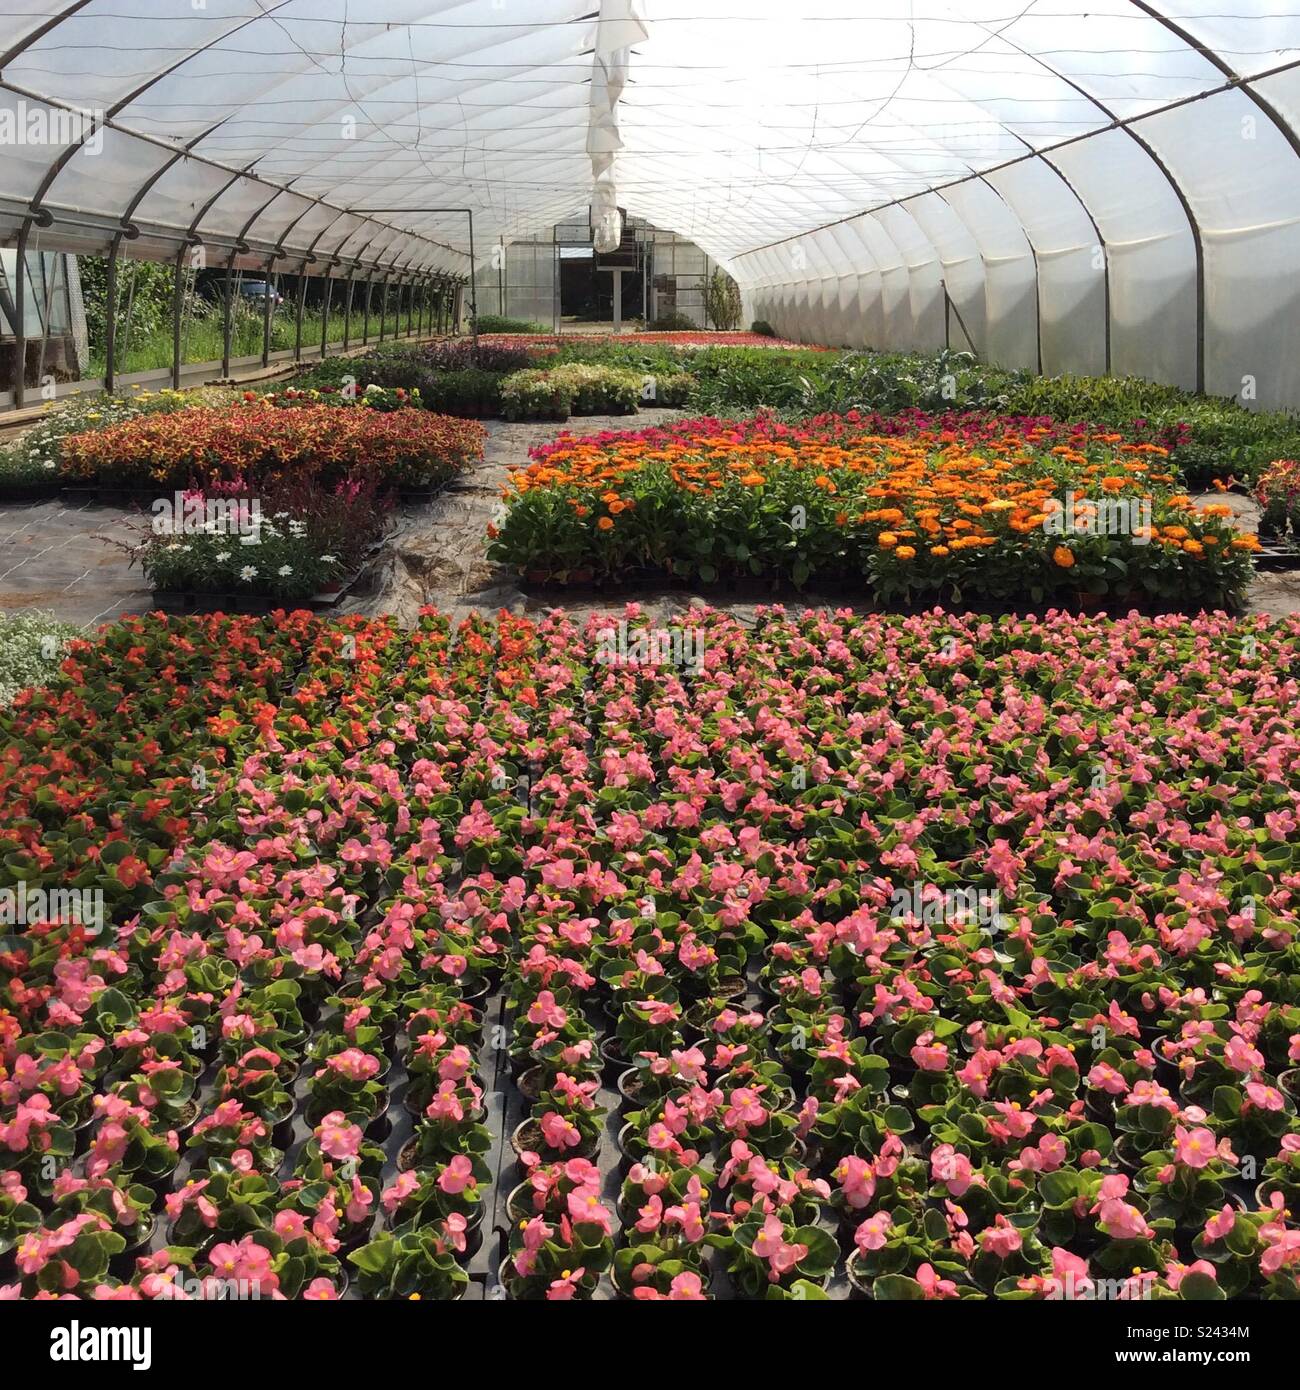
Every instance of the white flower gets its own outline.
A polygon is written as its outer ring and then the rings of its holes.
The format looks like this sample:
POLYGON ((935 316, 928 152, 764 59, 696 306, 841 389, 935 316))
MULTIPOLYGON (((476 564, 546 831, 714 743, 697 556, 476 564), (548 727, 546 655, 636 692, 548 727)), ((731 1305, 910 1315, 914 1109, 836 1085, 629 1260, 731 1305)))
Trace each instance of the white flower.
POLYGON ((179 542, 174 542, 164 547, 164 551, 176 551, 185 548, 179 542))
POLYGON ((319 557, 321 562, 329 564, 337 562, 337 556, 330 554, 326 554, 319 557))
POLYGON ((240 537, 240 543, 245 546, 257 546, 261 544, 261 537, 259 532, 252 532, 240 537))
POLYGON ((242 568, 240 572, 240 578, 247 582, 257 577, 258 571, 256 567, 248 565, 242 568))
POLYGON ((45 460, 43 463, 43 467, 48 470, 53 470, 57 467, 55 461, 51 460, 45 460))
POLYGON ((278 571, 279 576, 284 577, 291 575, 293 572, 292 566, 286 564, 280 567, 278 571))
POLYGON ((218 563, 222 563, 230 559, 232 551, 219 551, 214 558, 218 563))

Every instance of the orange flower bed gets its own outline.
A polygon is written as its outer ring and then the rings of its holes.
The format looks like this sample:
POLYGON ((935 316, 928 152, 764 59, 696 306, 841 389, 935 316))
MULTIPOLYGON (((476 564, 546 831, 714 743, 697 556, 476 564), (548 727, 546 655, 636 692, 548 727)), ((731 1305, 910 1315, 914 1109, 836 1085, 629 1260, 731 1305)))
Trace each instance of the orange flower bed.
POLYGON ((558 438, 511 478, 508 519, 494 540, 494 554, 527 573, 562 579, 573 572, 620 576, 650 571, 707 579, 746 574, 807 582, 811 579, 860 580, 883 597, 949 593, 959 598, 1043 598, 1060 589, 1231 602, 1246 580, 1255 539, 1234 532, 1226 505, 1196 506, 1184 495, 1161 447, 1109 432, 983 417, 889 425, 828 416, 794 428, 761 416, 749 422, 693 421, 668 429, 558 438))

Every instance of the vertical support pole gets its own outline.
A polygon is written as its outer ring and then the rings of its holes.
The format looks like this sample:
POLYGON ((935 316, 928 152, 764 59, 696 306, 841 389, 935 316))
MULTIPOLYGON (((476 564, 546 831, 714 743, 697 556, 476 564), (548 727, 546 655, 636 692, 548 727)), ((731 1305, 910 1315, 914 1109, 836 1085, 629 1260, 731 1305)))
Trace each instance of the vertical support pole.
POLYGON ((227 380, 230 376, 231 366, 233 323, 233 285, 232 274, 236 253, 232 251, 227 260, 225 271, 223 291, 223 331, 222 374, 227 380))
POLYGON ((116 347, 117 269, 122 234, 115 235, 111 244, 107 264, 106 289, 106 356, 104 382, 104 390, 110 394, 114 391, 116 379, 115 357, 116 347))
POLYGON ((416 288, 416 282, 413 278, 408 286, 407 299, 407 337, 413 336, 414 328, 414 315, 416 288))
POLYGON ((387 295, 389 278, 386 273, 381 283, 380 305, 379 338, 380 344, 384 341, 386 325, 387 295))
POLYGON ((324 295, 322 305, 322 319, 320 349, 320 354, 322 361, 327 354, 329 317, 332 300, 333 278, 328 268, 325 275, 324 295))
POLYGON ((363 340, 363 345, 368 344, 370 324, 372 296, 373 292, 373 279, 368 276, 366 283, 366 289, 364 307, 363 340))
POLYGON ((264 368, 269 366, 273 301, 275 291, 274 276, 274 257, 268 259, 263 304, 263 340, 261 362, 264 368))
POLYGON ((305 273, 307 264, 305 258, 299 270, 298 278, 296 308, 295 313, 295 344, 294 351, 295 361, 301 361, 304 313, 307 278, 305 273))
POLYGON ((478 317, 475 282, 475 261, 473 215, 472 208, 467 211, 469 227, 469 240, 470 256, 469 281, 471 326, 473 345, 473 360, 477 366, 480 360, 478 329, 478 317))
POLYGON ((343 347, 344 354, 350 349, 350 324, 354 286, 353 277, 355 273, 355 266, 349 269, 347 280, 344 314, 343 347))
POLYGON ((21 409, 25 402, 25 388, 27 339, 25 321, 27 269, 26 257, 32 218, 24 219, 17 241, 16 262, 16 282, 14 296, 16 322, 15 322, 13 386, 13 401, 15 409, 21 409))
POLYGON ((175 258, 174 270, 172 317, 172 356, 171 385, 174 390, 179 389, 181 373, 183 289, 182 266, 187 247, 183 243, 175 258))

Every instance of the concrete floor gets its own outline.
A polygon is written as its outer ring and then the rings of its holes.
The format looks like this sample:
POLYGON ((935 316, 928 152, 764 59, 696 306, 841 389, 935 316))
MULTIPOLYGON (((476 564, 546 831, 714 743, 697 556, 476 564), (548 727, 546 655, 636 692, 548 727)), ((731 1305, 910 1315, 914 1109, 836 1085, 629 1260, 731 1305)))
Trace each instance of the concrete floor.
MULTIPOLYGON (((554 422, 513 423, 490 421, 484 461, 432 503, 402 509, 394 533, 357 589, 335 612, 393 613, 404 623, 411 623, 421 605, 433 603, 457 619, 475 609, 538 612, 560 603, 576 613, 609 610, 626 600, 596 592, 526 594, 513 578, 485 560, 486 527, 493 518, 509 468, 526 462, 529 448, 559 432, 554 422)), ((149 611, 152 597, 138 567, 132 567, 125 547, 144 523, 144 514, 124 508, 50 502, 0 505, 0 611, 45 609, 61 620, 91 628, 124 613, 149 611)), ((1249 593, 1248 611, 1278 615, 1300 612, 1300 572, 1258 574, 1249 593)), ((574 434, 649 426, 681 417, 675 410, 645 410, 635 417, 587 417, 569 422, 574 434)), ((666 616, 687 606, 694 596, 689 588, 654 590, 641 601, 652 615, 666 616)), ((1258 510, 1250 498, 1210 494, 1205 500, 1229 501, 1246 529, 1253 529, 1258 510)), ((801 605, 857 606, 840 594, 820 597, 812 591, 800 600, 801 605)), ((748 613, 757 601, 710 597, 710 603, 748 613)))

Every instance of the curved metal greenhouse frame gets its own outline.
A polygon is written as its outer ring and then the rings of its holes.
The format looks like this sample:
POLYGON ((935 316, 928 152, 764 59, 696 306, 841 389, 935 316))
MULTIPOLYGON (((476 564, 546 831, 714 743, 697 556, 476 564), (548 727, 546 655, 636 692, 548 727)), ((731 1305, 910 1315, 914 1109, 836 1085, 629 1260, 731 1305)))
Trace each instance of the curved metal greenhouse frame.
MULTIPOLYGON (((484 0, 209 0, 199 9, 133 0, 13 1, 0 19, 0 238, 20 252, 80 252, 134 257, 177 262, 200 246, 207 264, 341 278, 350 307, 356 280, 396 279, 409 299, 471 279, 468 219, 428 208, 467 210, 481 248, 507 245, 589 203, 605 218, 618 206, 688 236, 739 279, 748 313, 801 340, 892 348, 972 347, 990 360, 1046 372, 1133 373, 1265 405, 1300 404, 1300 17, 1270 0, 947 0, 812 0, 799 8, 772 0, 513 0, 501 8, 484 0)), ((16 290, 21 345, 23 278, 16 290)))

